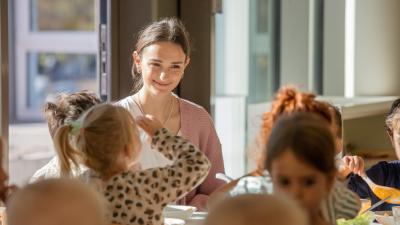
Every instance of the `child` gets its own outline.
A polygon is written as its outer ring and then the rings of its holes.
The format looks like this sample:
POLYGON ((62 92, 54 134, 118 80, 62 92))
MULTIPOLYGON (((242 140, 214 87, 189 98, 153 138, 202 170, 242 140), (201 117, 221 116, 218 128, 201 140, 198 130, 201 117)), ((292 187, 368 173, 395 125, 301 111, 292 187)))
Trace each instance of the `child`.
MULTIPOLYGON (((270 133, 277 120, 281 117, 287 115, 291 115, 300 112, 314 114, 322 119, 326 123, 330 125, 330 131, 333 132, 333 115, 329 108, 328 103, 317 101, 314 94, 301 92, 290 86, 286 86, 281 88, 277 93, 269 111, 265 112, 262 121, 262 128, 259 135, 259 139, 261 153, 258 167, 258 171, 250 173, 250 176, 246 177, 226 185, 226 189, 222 189, 221 193, 230 191, 229 195, 237 195, 245 193, 268 193, 272 192, 271 183, 268 171, 265 170, 265 147, 268 142, 270 133), (257 174, 255 178, 253 174, 257 174)), ((342 217, 346 219, 354 218, 357 214, 360 207, 359 201, 354 201, 353 199, 344 197, 342 196, 356 196, 353 192, 347 189, 344 185, 339 182, 335 182, 332 191, 332 198, 326 204, 334 208, 335 213, 333 214, 339 217, 329 219, 333 221, 342 217), (351 205, 347 211, 343 210, 343 206, 346 206, 351 205)), ((212 198, 218 200, 222 194, 216 193, 212 198)), ((211 200, 209 204, 213 204, 211 200)))
POLYGON ((335 183, 336 168, 334 160, 335 150, 335 144, 329 124, 316 115, 303 113, 295 113, 289 116, 280 118, 276 123, 271 131, 266 151, 265 165, 271 176, 273 184, 274 192, 288 194, 296 198, 301 205, 307 210, 311 224, 317 225, 328 224, 336 224, 336 219, 351 217, 359 208, 359 201, 356 194, 347 192, 344 188, 332 192, 332 187, 336 188, 335 183), (343 208, 339 212, 334 204, 341 204, 343 208), (341 203, 335 203, 334 198, 340 199, 341 203))
POLYGON ((13 193, 7 205, 7 213, 8 225, 95 225, 106 225, 105 214, 104 199, 97 193, 77 180, 67 179, 48 179, 31 184, 13 193))
POLYGON ((269 195, 247 194, 226 199, 219 204, 210 212, 205 221, 204 225, 309 225, 306 213, 292 199, 282 195, 269 195))
MULTIPOLYGON (((362 198, 370 198, 372 204, 377 203, 380 199, 376 197, 363 179, 359 175, 365 173, 371 180, 377 184, 400 189, 400 160, 397 160, 390 162, 383 161, 373 166, 364 173, 364 160, 360 157, 354 156, 351 158, 344 158, 344 164, 348 166, 353 173, 349 175, 348 187, 355 192, 362 198)), ((397 158, 400 159, 400 99, 398 99, 393 102, 390 110, 386 118, 385 124, 387 133, 395 150, 397 158)), ((393 204, 385 203, 374 209, 378 211, 391 210, 393 204)))
MULTIPOLYGON (((47 102, 44 107, 44 112, 46 120, 48 124, 49 131, 52 138, 53 138, 56 131, 62 125, 70 123, 76 120, 87 110, 93 106, 100 103, 101 101, 94 93, 84 90, 72 94, 62 93, 57 96, 55 102, 47 102)), ((59 162, 57 157, 53 157, 47 164, 34 173, 30 181, 31 183, 42 179, 51 178, 55 178, 60 176, 59 162)), ((85 169, 82 165, 74 169, 74 174, 78 175, 78 174, 82 173, 85 169)))
POLYGON ((108 210, 109 222, 120 224, 163 224, 162 210, 169 203, 176 201, 201 183, 207 175, 210 168, 210 163, 204 154, 183 138, 173 135, 160 124, 153 116, 139 117, 137 123, 152 139, 152 147, 174 163, 170 166, 154 168, 142 171, 133 171, 128 169, 134 164, 138 162, 141 146, 136 122, 128 111, 121 107, 109 104, 103 104, 92 107, 80 120, 82 124, 64 125, 58 129, 54 138, 61 164, 61 171, 63 175, 70 175, 72 165, 82 162, 90 169, 80 177, 92 185, 105 196, 108 202, 108 210), (76 150, 69 142, 69 131, 79 129, 79 134, 76 145, 76 150))

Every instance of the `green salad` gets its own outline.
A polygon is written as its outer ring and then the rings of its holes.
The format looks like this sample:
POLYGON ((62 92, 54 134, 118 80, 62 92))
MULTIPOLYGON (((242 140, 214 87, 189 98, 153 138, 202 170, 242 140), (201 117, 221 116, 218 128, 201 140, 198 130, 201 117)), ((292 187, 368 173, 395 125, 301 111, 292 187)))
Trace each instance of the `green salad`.
POLYGON ((342 219, 337 220, 337 224, 340 225, 370 225, 370 224, 374 219, 374 213, 372 212, 368 212, 360 215, 353 219, 348 220, 342 219))

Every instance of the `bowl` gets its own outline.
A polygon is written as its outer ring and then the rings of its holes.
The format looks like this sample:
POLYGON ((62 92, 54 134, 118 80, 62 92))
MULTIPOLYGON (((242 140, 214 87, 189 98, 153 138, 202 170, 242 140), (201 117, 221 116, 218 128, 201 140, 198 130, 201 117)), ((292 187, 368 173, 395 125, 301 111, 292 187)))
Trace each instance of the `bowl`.
POLYGON ((378 222, 383 225, 394 225, 394 219, 392 213, 392 211, 376 211, 375 213, 375 217, 378 222))
POLYGON ((197 210, 197 208, 192 206, 174 205, 168 205, 164 208, 163 215, 166 218, 175 218, 179 219, 186 220, 197 210))
POLYGON ((165 218, 164 220, 164 224, 167 225, 184 225, 185 223, 185 221, 181 219, 171 218, 165 218))

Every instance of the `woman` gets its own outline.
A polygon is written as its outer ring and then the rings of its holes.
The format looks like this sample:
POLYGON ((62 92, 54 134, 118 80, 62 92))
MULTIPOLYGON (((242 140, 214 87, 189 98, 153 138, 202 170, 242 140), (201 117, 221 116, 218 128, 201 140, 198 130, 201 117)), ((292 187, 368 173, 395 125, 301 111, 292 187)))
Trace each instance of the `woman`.
MULTIPOLYGON (((183 77, 184 71, 190 61, 191 48, 188 34, 182 23, 173 17, 150 24, 140 32, 132 57, 133 61, 132 72, 134 83, 134 94, 121 100, 118 104, 128 109, 134 117, 150 114, 162 122, 163 126, 175 134, 185 137, 205 153, 211 162, 212 166, 209 174, 202 184, 179 201, 180 204, 186 204, 195 206, 200 210, 205 210, 206 203, 210 194, 224 183, 215 178, 215 173, 224 173, 224 168, 220 143, 211 119, 208 113, 200 106, 176 96, 172 91, 176 88, 183 77)), ((157 152, 151 150, 147 135, 141 130, 141 137, 143 144, 140 162, 143 169, 164 166, 170 164, 170 161, 157 152)))

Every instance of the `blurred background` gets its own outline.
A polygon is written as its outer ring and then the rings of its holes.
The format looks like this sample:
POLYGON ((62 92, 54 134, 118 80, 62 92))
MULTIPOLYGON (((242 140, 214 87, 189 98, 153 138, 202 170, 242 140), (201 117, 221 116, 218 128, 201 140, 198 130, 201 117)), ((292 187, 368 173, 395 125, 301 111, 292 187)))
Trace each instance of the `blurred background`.
POLYGON ((1 0, 1 64, 2 68, 1 93, 1 135, 8 140, 8 153, 5 160, 8 164, 11 182, 22 184, 55 154, 42 113, 42 105, 60 92, 72 92, 83 89, 95 91, 106 101, 121 99, 131 93, 130 61, 136 34, 146 24, 167 16, 175 16, 183 21, 192 37, 194 49, 185 77, 177 90, 178 95, 201 105, 212 114, 222 145, 227 174, 236 177, 253 168, 255 155, 252 151, 262 112, 268 109, 268 102, 279 87, 286 84, 295 84, 302 90, 315 92, 322 98, 342 106, 345 144, 348 152, 364 152, 376 159, 392 157, 390 144, 384 133, 383 119, 393 97, 400 95, 400 1, 396 0, 203 0, 8 0, 1 0), (368 137, 375 137, 373 144, 368 137))

